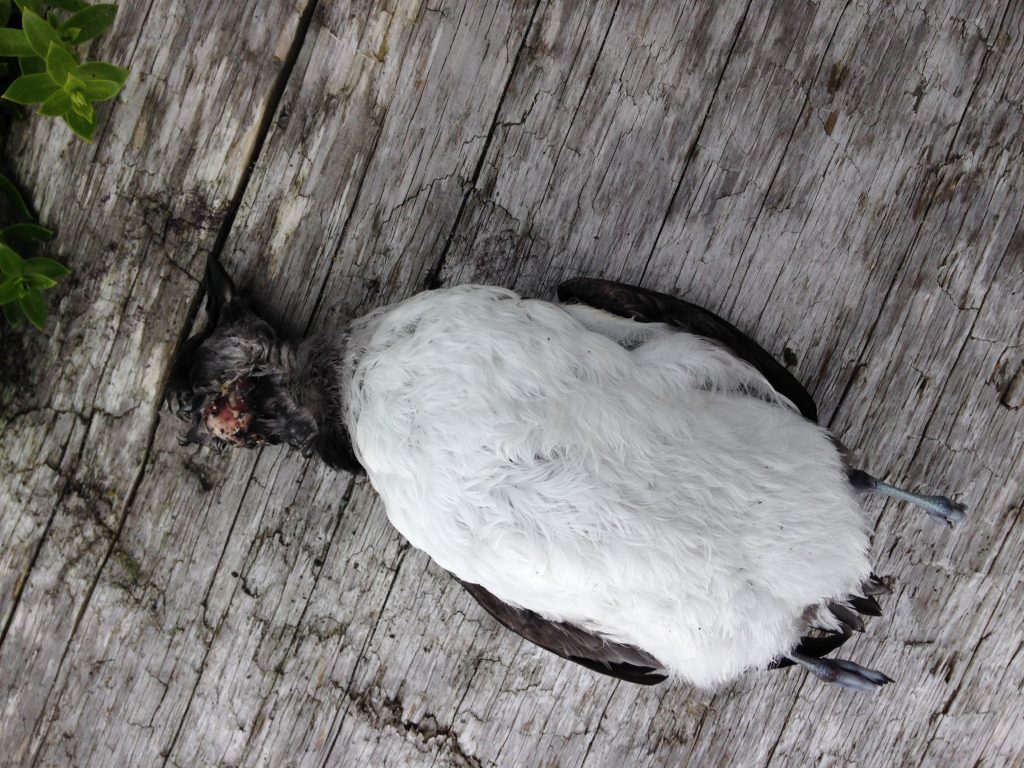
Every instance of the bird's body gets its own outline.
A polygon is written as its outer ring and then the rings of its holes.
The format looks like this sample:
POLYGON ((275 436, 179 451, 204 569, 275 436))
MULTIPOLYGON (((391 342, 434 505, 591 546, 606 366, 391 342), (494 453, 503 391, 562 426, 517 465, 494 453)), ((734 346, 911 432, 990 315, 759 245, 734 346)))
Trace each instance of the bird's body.
POLYGON ((913 501, 948 523, 962 519, 962 508, 943 497, 920 497, 888 486, 847 464, 834 438, 816 423, 816 407, 807 392, 760 347, 719 317, 672 297, 604 281, 581 280, 562 285, 559 295, 583 303, 561 304, 525 299, 503 288, 472 286, 426 292, 355 320, 341 332, 285 343, 238 299, 222 267, 210 262, 210 325, 182 351, 171 388, 191 441, 251 446, 286 441, 336 466, 365 470, 398 531, 456 577, 497 620, 542 647, 595 670, 634 682, 655 683, 670 674, 712 688, 749 669, 798 663, 825 680, 867 690, 890 681, 885 675, 842 660, 819 659, 864 625, 855 613, 879 614, 873 595, 885 589, 871 574, 867 529, 855 492, 877 491, 913 501), (814 627, 833 634, 815 638, 814 627))
POLYGON ((363 320, 348 341, 351 366, 346 417, 358 458, 384 502, 389 519, 408 540, 462 580, 481 585, 500 600, 646 650, 677 675, 709 687, 752 667, 763 667, 798 644, 808 607, 854 593, 870 572, 865 524, 837 451, 827 434, 780 398, 760 373, 713 342, 657 324, 644 325, 584 306, 562 306, 522 298, 497 288, 464 287, 424 293, 363 320))

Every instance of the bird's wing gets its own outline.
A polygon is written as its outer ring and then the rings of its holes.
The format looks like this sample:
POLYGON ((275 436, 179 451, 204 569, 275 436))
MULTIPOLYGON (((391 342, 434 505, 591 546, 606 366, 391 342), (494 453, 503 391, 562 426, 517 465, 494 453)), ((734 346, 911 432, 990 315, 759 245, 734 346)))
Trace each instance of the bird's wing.
POLYGON ((551 621, 530 610, 515 607, 503 602, 481 586, 457 579, 462 585, 487 612, 507 628, 542 648, 594 671, 637 684, 653 685, 664 681, 667 677, 662 665, 651 655, 633 646, 613 642, 570 623, 551 621))
POLYGON ((776 391, 790 400, 805 418, 817 422, 817 410, 813 398, 797 380, 763 348, 728 322, 707 310, 672 296, 633 286, 599 279, 579 278, 562 283, 558 289, 559 300, 565 303, 579 302, 635 321, 664 323, 684 331, 710 339, 724 345, 738 357, 756 368, 768 381, 776 391))

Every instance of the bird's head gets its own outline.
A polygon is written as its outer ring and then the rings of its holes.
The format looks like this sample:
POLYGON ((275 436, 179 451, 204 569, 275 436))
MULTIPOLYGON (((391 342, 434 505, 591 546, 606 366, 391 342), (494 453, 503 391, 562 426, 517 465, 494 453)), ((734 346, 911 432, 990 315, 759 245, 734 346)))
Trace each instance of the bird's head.
POLYGON ((188 425, 180 442, 217 446, 253 447, 265 444, 287 443, 308 452, 317 432, 316 422, 306 408, 301 407, 288 387, 294 346, 281 340, 273 327, 255 313, 238 293, 229 275, 214 257, 207 262, 207 323, 204 329, 186 341, 175 361, 168 390, 168 400, 174 413, 188 425))

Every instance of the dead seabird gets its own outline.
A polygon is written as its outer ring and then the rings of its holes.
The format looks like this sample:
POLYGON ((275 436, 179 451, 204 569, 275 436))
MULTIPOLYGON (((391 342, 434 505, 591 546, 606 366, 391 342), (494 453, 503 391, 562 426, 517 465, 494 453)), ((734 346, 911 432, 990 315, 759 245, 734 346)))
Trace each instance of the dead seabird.
POLYGON ((216 259, 207 266, 207 327, 186 343, 175 364, 169 395, 176 413, 189 424, 184 442, 241 446, 286 443, 341 469, 366 472, 396 529, 459 580, 490 615, 531 642, 590 669, 636 683, 653 684, 673 675, 705 688, 722 684, 751 669, 799 664, 825 681, 867 691, 892 681, 880 671, 824 656, 864 626, 860 616, 880 614, 875 596, 886 588, 871 572, 867 527, 856 496, 874 491, 912 502, 951 525, 963 519, 963 507, 944 497, 918 495, 887 485, 849 464, 848 453, 817 421, 816 406, 807 391, 761 347, 715 314, 670 296, 601 280, 577 279, 559 286, 559 303, 525 299, 503 288, 474 286, 428 291, 355 320, 345 328, 297 341, 284 340, 248 306, 216 259))

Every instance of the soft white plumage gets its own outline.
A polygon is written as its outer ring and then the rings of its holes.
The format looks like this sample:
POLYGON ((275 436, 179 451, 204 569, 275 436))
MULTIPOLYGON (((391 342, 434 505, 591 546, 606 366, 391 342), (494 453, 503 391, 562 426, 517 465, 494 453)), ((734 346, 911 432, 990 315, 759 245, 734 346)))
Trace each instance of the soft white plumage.
POLYGON ((559 621, 567 621, 652 654, 672 672, 700 686, 714 686, 793 650, 806 626, 807 608, 854 593, 870 572, 866 526, 836 448, 826 431, 801 416, 754 368, 711 341, 657 324, 640 324, 591 308, 526 300, 503 288, 465 286, 422 294, 357 320, 350 329, 345 364, 345 414, 356 455, 383 499, 389 519, 406 538, 459 578, 483 586, 501 600, 559 621))

